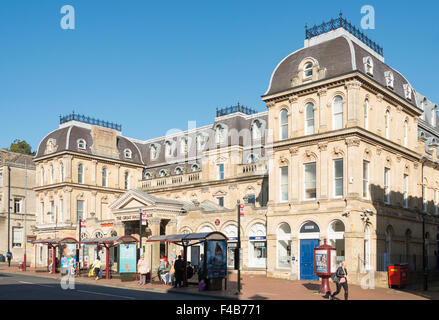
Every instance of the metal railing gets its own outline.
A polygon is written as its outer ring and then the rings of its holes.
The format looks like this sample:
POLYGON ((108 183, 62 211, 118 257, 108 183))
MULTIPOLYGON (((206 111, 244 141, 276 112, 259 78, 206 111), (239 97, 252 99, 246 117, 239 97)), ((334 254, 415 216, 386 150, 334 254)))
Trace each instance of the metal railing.
POLYGON ((356 27, 352 24, 342 17, 342 13, 340 13, 339 18, 330 20, 319 25, 315 25, 312 27, 305 26, 305 38, 309 39, 339 28, 343 28, 365 44, 380 55, 383 56, 383 48, 366 36, 360 29, 356 27))
POLYGON ((216 117, 218 117, 226 115, 233 113, 240 112, 249 115, 257 113, 258 112, 253 109, 249 108, 242 105, 238 102, 239 103, 235 106, 226 107, 219 109, 217 107, 216 112, 216 117))
POLYGON ((71 114, 64 116, 60 116, 60 124, 62 124, 71 121, 77 121, 93 125, 96 125, 120 131, 122 130, 122 126, 113 122, 105 121, 93 118, 88 116, 77 114, 76 115, 73 111, 72 114, 71 114))

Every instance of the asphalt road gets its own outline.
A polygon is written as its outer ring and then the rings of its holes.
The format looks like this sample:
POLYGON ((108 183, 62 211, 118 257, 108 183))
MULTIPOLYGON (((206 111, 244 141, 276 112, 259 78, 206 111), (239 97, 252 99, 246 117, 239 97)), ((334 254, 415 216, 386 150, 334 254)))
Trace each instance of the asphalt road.
POLYGON ((165 293, 135 290, 116 288, 98 285, 92 285, 75 283, 74 289, 63 289, 59 280, 26 275, 6 273, 0 273, 0 301, 3 300, 121 300, 125 301, 136 300, 215 300, 214 298, 191 295, 175 293, 165 293))

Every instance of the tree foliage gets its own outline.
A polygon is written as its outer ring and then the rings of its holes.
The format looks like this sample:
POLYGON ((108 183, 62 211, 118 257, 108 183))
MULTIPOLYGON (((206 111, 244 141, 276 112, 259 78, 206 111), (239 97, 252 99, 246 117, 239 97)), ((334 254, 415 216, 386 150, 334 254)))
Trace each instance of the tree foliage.
POLYGON ((30 145, 24 140, 15 139, 11 144, 9 150, 9 151, 23 154, 30 155, 35 155, 35 152, 32 152, 32 149, 30 145))

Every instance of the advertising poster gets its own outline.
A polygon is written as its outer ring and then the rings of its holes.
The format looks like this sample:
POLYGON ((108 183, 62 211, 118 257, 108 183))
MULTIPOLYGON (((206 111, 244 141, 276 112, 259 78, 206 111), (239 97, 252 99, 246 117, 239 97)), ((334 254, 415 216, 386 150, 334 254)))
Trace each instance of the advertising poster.
POLYGON ((136 244, 121 244, 119 247, 119 272, 122 273, 135 273, 136 271, 136 264, 137 260, 136 251, 137 247, 136 244))
POLYGON ((325 250, 316 250, 315 253, 315 267, 316 273, 327 273, 328 271, 328 266, 327 261, 328 263, 327 255, 327 251, 325 250))
POLYGON ((63 244, 61 247, 61 268, 67 268, 70 266, 76 267, 76 244, 72 243, 74 244, 63 244))
POLYGON ((226 257, 227 243, 224 241, 207 241, 207 276, 209 279, 218 278, 225 278, 226 274, 226 257))

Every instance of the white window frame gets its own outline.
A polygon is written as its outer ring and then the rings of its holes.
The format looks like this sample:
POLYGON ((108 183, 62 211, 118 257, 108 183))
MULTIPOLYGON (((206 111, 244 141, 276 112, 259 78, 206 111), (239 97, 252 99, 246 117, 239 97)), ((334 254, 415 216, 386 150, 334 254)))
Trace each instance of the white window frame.
POLYGON ((304 80, 311 79, 313 75, 313 68, 314 64, 312 62, 309 62, 305 63, 303 71, 303 78, 304 80), (311 72, 310 73, 310 74, 307 73, 311 72))
POLYGON ((408 121, 406 120, 404 121, 403 136, 404 134, 403 143, 404 147, 408 147, 408 121))
POLYGON ((334 159, 333 162, 333 174, 334 172, 333 179, 333 194, 334 198, 343 198, 344 194, 344 163, 343 158, 338 158, 340 159, 334 159), (336 163, 341 161, 342 165, 342 173, 341 177, 336 177, 336 163), (341 195, 337 195, 336 192, 337 181, 338 183, 340 179, 341 180, 342 186, 342 193, 341 195))
POLYGON ((280 111, 279 118, 279 135, 280 139, 278 140, 284 140, 288 139, 289 135, 289 118, 288 111, 287 109, 283 109, 280 111), (282 116, 285 111, 286 117, 286 121, 284 124, 282 121, 282 116), (286 126, 286 136, 283 135, 284 131, 283 129, 285 128, 286 126))
POLYGON ((305 107, 305 135, 310 135, 315 133, 315 121, 314 104, 312 103, 307 103, 305 107), (311 108, 312 110, 312 117, 308 118, 308 109, 311 108), (309 125, 309 122, 312 121, 312 126, 309 125), (311 129, 312 127, 312 131, 311 129))
POLYGON ((20 198, 14 198, 13 201, 13 212, 16 213, 22 213, 22 199, 20 198), (16 205, 18 205, 18 210, 16 210, 16 205))
POLYGON ((106 167, 103 167, 102 170, 101 175, 102 173, 102 186, 104 187, 108 187, 108 171, 106 167))
POLYGON ((317 162, 308 162, 310 163, 305 163, 303 166, 303 179, 304 201, 313 201, 317 199, 317 162), (306 167, 312 165, 316 166, 315 167, 315 177, 314 181, 315 191, 316 194, 314 198, 307 198, 306 189, 307 191, 306 184, 307 186, 306 175, 306 167))
POLYGON ((365 72, 367 74, 373 76, 374 68, 373 60, 372 57, 368 56, 369 57, 364 57, 363 60, 365 72))
POLYGON ((291 227, 288 223, 284 222, 278 226, 276 234, 276 267, 279 269, 283 269, 287 270, 291 268, 291 258, 292 252, 291 247, 292 243, 291 236, 291 227), (287 248, 289 245, 290 249, 290 253, 289 258, 288 260, 289 264, 288 266, 280 266, 279 262, 280 258, 280 253, 279 255, 280 247, 280 242, 283 241, 287 242, 287 248), (284 233, 280 231, 282 225, 283 225, 286 224, 290 229, 290 233, 284 233))
POLYGON ((12 227, 12 248, 22 248, 23 246, 23 241, 24 236, 23 227, 12 227), (19 231, 18 234, 17 236, 17 231, 19 231), (17 245, 18 244, 20 245, 17 245))
POLYGON ((77 169, 78 179, 78 184, 84 184, 84 166, 81 162, 80 165, 79 163, 77 169))
POLYGON ((124 152, 124 157, 128 159, 131 159, 132 157, 132 151, 129 149, 125 149, 124 152))
POLYGON ((200 170, 200 166, 197 164, 193 164, 191 167, 191 171, 193 172, 198 171, 200 170))
POLYGON ((390 139, 390 111, 388 110, 386 110, 385 115, 385 137, 386 139, 390 139))
POLYGON ((363 160, 363 199, 370 200, 370 162, 366 160, 363 160), (367 168, 367 175, 365 178, 365 168, 367 168))
POLYGON ((386 86, 391 89, 395 88, 394 87, 394 77, 393 72, 389 71, 385 71, 386 86))
POLYGON ((342 96, 338 95, 339 96, 334 97, 332 105, 332 120, 333 130, 336 130, 343 129, 344 125, 344 109, 343 111, 344 100, 342 96), (341 107, 341 111, 337 112, 335 107, 337 98, 340 98, 341 107), (336 120, 341 114, 341 124, 338 126, 336 126, 336 120))
POLYGON ((386 204, 390 204, 390 168, 385 167, 384 170, 384 195, 385 195, 384 199, 384 203, 386 204))
POLYGON ((84 219, 85 218, 84 214, 85 202, 84 200, 77 200, 76 203, 76 216, 78 223, 80 223, 80 219, 84 219), (79 203, 83 204, 82 205, 82 210, 79 210, 79 203))
POLYGON ((129 190, 130 188, 130 176, 128 171, 127 170, 124 174, 124 188, 125 190, 129 190))
POLYGON ((284 166, 279 168, 280 180, 279 178, 280 183, 279 188, 280 186, 280 191, 279 198, 281 203, 285 203, 289 201, 289 176, 288 178, 289 172, 289 168, 288 166, 284 166), (284 183, 283 178, 283 170, 286 170, 286 183, 284 183), (287 199, 283 198, 284 190, 285 192, 284 188, 286 188, 286 198, 287 199))
POLYGON ((369 128, 369 100, 367 99, 365 100, 364 111, 364 127, 367 131, 369 128))
POLYGON ((81 139, 83 138, 77 140, 77 148, 82 150, 86 150, 86 143, 85 139, 81 139))
POLYGON ((408 208, 408 197, 409 189, 408 191, 409 185, 409 176, 406 174, 405 173, 403 177, 404 195, 403 202, 404 208, 408 208))

